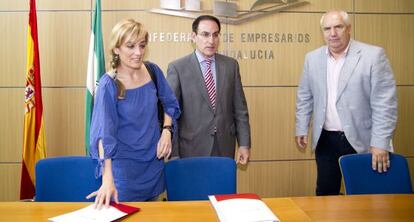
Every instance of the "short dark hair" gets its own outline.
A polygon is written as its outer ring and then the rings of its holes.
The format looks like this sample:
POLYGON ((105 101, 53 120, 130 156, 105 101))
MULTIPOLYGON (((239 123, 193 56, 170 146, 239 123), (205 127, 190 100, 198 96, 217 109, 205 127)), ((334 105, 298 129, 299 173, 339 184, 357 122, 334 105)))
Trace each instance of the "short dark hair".
POLYGON ((216 17, 209 15, 201 15, 194 20, 192 24, 192 31, 196 33, 197 33, 198 27, 200 22, 204 20, 207 20, 215 22, 218 26, 219 30, 220 33, 221 29, 221 25, 219 19, 216 18, 216 17))

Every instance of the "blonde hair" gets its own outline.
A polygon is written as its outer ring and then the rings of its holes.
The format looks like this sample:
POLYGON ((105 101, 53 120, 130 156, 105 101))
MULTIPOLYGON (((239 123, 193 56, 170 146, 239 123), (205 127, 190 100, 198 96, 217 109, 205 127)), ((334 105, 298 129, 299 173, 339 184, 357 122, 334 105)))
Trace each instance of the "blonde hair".
POLYGON ((120 65, 120 60, 119 55, 115 54, 114 49, 119 47, 127 40, 131 39, 131 41, 137 41, 144 38, 146 44, 148 41, 148 32, 142 24, 138 22, 133 19, 125 19, 117 23, 113 28, 111 34, 109 48, 111 56, 110 66, 112 68, 110 72, 111 77, 115 80, 117 87, 117 91, 118 99, 125 99, 125 87, 116 77, 116 68, 120 65))
POLYGON ((120 47, 127 39, 131 39, 133 41, 137 41, 143 38, 147 44, 148 40, 148 32, 142 24, 138 22, 133 19, 126 19, 122 20, 115 25, 112 30, 110 40, 109 48, 111 55, 111 68, 115 70, 120 64, 119 57, 118 55, 114 53, 114 49, 120 47))

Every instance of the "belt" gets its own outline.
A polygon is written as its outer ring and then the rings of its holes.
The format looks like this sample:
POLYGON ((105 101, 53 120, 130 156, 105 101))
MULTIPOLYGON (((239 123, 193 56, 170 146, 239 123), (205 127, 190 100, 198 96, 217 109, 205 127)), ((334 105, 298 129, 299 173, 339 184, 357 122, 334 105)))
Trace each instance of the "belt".
POLYGON ((340 135, 344 135, 344 131, 327 131, 329 130, 322 129, 323 132, 329 134, 340 135))

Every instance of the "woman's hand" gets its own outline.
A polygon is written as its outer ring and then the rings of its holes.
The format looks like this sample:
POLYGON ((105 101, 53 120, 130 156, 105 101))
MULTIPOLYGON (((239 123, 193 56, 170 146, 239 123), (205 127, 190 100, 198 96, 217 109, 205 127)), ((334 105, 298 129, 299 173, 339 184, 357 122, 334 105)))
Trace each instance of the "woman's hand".
POLYGON ((115 186, 113 177, 112 172, 112 164, 111 159, 106 159, 108 160, 105 160, 104 170, 102 178, 102 184, 101 186, 97 191, 93 192, 86 197, 88 199, 92 198, 92 197, 96 196, 94 204, 95 209, 101 209, 103 204, 104 204, 106 208, 108 208, 111 200, 111 196, 116 203, 119 203, 118 198, 118 193, 115 186))
POLYGON ((157 145, 157 158, 159 159, 164 158, 168 158, 171 154, 172 145, 171 141, 171 137, 172 137, 171 133, 168 129, 164 129, 163 128, 162 133, 157 145))

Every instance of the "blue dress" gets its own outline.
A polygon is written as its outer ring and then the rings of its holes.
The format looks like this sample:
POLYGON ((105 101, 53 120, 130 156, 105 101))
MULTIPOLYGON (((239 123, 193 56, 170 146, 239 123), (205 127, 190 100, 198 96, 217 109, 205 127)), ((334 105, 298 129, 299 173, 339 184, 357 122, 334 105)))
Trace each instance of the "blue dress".
MULTIPOLYGON (((126 90, 125 99, 121 100, 117 99, 117 87, 114 79, 106 73, 100 80, 98 89, 95 98, 90 133, 90 150, 92 158, 99 159, 98 148, 98 141, 102 140, 104 151, 104 159, 112 158, 112 167, 115 185, 117 189, 120 201, 144 201, 152 198, 162 193, 165 189, 165 185, 163 172, 164 160, 156 158, 157 146, 160 136, 160 130, 158 122, 157 91, 155 84, 151 81, 139 87, 126 90)), ((167 114, 172 117, 174 126, 180 114, 179 106, 174 94, 168 85, 162 72, 157 65, 150 63, 151 66, 155 73, 157 81, 159 97, 167 114)), ((99 166, 97 177, 101 174, 101 166, 99 166)), ((103 160, 99 161, 102 165, 103 160)))

